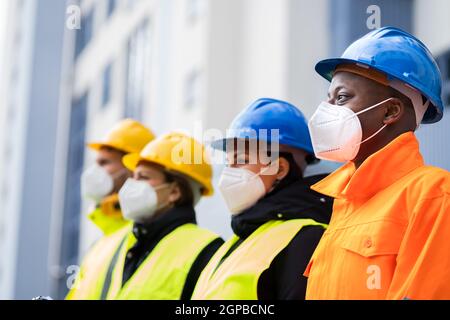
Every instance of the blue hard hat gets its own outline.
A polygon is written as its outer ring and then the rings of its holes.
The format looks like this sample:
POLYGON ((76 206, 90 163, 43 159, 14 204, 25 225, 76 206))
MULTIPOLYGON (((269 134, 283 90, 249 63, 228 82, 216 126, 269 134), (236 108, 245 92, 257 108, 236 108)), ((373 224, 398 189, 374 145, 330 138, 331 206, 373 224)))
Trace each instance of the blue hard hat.
POLYGON ((225 150, 227 141, 233 139, 254 139, 267 141, 269 144, 271 141, 271 130, 278 130, 279 146, 283 145, 307 151, 310 155, 314 155, 313 149, 306 119, 302 112, 292 104, 284 101, 268 98, 261 98, 251 104, 237 115, 228 129, 226 138, 218 140, 212 142, 211 146, 216 149, 225 150), (259 130, 268 130, 266 135, 259 130))
POLYGON ((327 59, 321 61, 316 64, 315 69, 321 76, 330 81, 337 66, 343 63, 356 63, 368 66, 385 74, 391 79, 397 79, 406 83, 418 90, 431 102, 425 114, 422 123, 432 123, 437 122, 443 117, 443 104, 441 98, 442 83, 440 71, 432 55, 426 46, 418 39, 405 31, 392 27, 384 27, 375 30, 367 34, 354 42, 348 47, 340 58, 327 59))

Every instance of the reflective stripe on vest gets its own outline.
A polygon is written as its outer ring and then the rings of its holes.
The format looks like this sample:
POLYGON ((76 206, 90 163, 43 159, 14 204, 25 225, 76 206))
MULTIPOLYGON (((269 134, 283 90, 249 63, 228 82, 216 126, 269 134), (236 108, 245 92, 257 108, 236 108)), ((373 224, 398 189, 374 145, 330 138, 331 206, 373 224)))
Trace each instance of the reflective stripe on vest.
POLYGON ((66 298, 68 300, 97 300, 101 299, 102 291, 108 268, 115 252, 122 241, 131 228, 131 224, 109 235, 105 235, 96 242, 84 258, 73 287, 69 292, 66 298))
POLYGON ((188 273, 196 259, 203 249, 214 240, 218 238, 218 235, 210 231, 189 223, 181 226, 177 228, 163 238, 155 247, 127 282, 122 287, 123 270, 127 252, 135 244, 136 240, 132 232, 127 235, 128 239, 121 248, 113 273, 111 285, 106 299, 112 300, 116 299, 121 300, 150 299, 173 300, 180 299, 188 273))
MULTIPOLYGON (((267 269, 278 254, 287 246, 303 227, 308 226, 321 226, 325 228, 326 225, 318 223, 311 219, 297 219, 285 221, 270 221, 261 226, 246 239, 218 266, 224 256, 239 238, 235 235, 222 246, 213 257, 202 273, 197 284, 193 294, 192 299, 197 300, 227 300, 258 299, 257 294, 257 286, 260 275, 267 269)), ((303 270, 299 270, 299 276, 303 274, 303 270)))

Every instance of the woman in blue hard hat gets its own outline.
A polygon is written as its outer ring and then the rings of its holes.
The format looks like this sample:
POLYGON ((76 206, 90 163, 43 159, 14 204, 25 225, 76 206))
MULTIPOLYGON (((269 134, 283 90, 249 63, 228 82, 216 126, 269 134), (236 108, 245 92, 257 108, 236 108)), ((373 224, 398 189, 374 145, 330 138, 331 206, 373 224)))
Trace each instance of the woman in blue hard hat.
POLYGON ((329 220, 332 204, 331 199, 320 195, 310 189, 310 185, 321 179, 324 175, 305 178, 303 174, 307 165, 315 160, 306 121, 302 113, 294 106, 286 102, 272 99, 258 99, 238 115, 232 123, 225 139, 213 142, 212 147, 226 152, 228 165, 223 171, 219 184, 219 188, 232 215, 231 224, 234 234, 217 252, 203 271, 194 291, 193 299, 304 299, 306 287, 306 279, 302 274, 329 220))
POLYGON ((439 69, 430 52, 420 40, 398 28, 386 27, 371 32, 351 44, 340 58, 322 60, 316 66, 316 71, 331 82, 327 101, 322 102, 310 120, 309 127, 316 156, 322 159, 346 162, 342 167, 312 187, 316 191, 335 198, 333 217, 325 235, 321 240, 305 273, 308 277, 307 299, 450 299, 450 244, 448 237, 450 230, 450 175, 448 171, 424 164, 414 132, 420 123, 433 123, 442 119, 441 80, 439 69))

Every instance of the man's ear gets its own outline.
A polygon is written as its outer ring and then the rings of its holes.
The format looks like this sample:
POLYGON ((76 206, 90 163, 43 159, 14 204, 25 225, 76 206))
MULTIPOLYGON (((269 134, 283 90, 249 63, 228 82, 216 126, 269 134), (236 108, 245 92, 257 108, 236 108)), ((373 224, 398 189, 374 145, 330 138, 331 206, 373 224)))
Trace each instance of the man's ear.
POLYGON ((389 102, 386 107, 386 111, 383 123, 388 125, 397 122, 403 115, 405 111, 405 106, 404 104, 400 99, 396 98, 392 98, 389 102))
POLYGON ((289 161, 282 157, 279 158, 278 167, 278 171, 276 175, 277 179, 278 180, 280 181, 285 178, 288 174, 290 169, 290 165, 289 161))

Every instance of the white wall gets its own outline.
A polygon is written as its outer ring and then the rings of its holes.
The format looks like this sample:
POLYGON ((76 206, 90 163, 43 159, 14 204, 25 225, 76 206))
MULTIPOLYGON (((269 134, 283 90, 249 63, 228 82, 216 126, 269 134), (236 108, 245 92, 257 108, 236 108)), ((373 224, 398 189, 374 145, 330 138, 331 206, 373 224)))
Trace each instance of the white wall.
POLYGON ((438 54, 445 50, 448 50, 450 45, 450 21, 449 17, 450 9, 450 2, 446 0, 415 0, 414 5, 414 19, 413 17, 414 32, 417 37, 424 40, 425 43, 434 54, 438 54))

